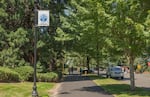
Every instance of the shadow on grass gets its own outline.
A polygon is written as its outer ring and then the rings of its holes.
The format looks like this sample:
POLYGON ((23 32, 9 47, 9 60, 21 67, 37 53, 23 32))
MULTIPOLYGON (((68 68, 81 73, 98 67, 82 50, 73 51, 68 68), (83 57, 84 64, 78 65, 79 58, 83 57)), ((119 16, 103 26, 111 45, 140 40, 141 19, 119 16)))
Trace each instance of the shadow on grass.
POLYGON ((0 83, 22 83, 19 81, 0 81, 0 83))
MULTIPOLYGON (((115 84, 110 84, 112 83, 108 84, 110 83, 106 84, 101 84, 100 82, 98 83, 102 85, 99 85, 106 91, 112 94, 121 95, 129 95, 126 97, 133 97, 131 96, 138 97, 144 97, 142 96, 150 97, 150 95, 149 88, 141 87, 135 87, 137 88, 133 91, 130 90, 130 85, 126 84, 120 84, 122 83, 118 84, 119 82, 115 84)), ((108 79, 107 78, 94 76, 93 75, 89 77, 93 80, 99 80, 103 79, 104 82, 106 78, 106 82, 108 79)))
POLYGON ((126 84, 111 84, 107 85, 102 85, 103 88, 107 91, 113 94, 121 95, 122 94, 126 94, 130 96, 128 97, 133 96, 137 96, 135 95, 140 96, 146 96, 150 97, 150 92, 149 91, 144 89, 145 88, 138 88, 138 87, 133 91, 130 90, 130 86, 126 84))
POLYGON ((40 95, 37 97, 50 97, 47 95, 40 95))

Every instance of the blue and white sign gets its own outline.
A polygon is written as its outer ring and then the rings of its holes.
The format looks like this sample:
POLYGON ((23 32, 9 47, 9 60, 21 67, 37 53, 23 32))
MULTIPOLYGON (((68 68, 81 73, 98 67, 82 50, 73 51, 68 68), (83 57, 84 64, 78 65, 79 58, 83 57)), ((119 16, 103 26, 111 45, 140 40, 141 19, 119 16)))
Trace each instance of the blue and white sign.
POLYGON ((38 26, 49 26, 49 10, 38 10, 38 26))

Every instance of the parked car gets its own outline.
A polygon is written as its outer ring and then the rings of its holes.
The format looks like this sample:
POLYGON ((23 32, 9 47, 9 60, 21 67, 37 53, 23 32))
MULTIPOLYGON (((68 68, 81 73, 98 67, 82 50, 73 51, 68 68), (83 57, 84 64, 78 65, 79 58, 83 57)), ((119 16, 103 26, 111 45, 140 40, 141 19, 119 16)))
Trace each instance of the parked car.
POLYGON ((95 72, 93 70, 89 70, 85 69, 83 71, 82 69, 82 74, 91 73, 95 72))
POLYGON ((108 67, 106 73, 106 77, 116 78, 120 78, 123 79, 124 78, 124 74, 121 67, 119 66, 111 66, 113 67, 108 67))

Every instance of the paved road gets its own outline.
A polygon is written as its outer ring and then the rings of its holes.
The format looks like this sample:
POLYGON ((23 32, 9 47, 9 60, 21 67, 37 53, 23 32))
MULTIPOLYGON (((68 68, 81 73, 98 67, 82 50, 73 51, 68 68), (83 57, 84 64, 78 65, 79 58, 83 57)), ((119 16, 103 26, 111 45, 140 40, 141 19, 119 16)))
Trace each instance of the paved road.
MULTIPOLYGON (((135 74, 135 86, 140 87, 144 87, 142 88, 149 89, 150 91, 150 74, 135 74)), ((129 74, 125 74, 125 76, 124 80, 119 80, 124 83, 130 84, 129 74)))
POLYGON ((66 77, 65 76, 64 82, 62 82, 60 87, 59 87, 57 95, 54 97, 114 97, 111 94, 107 93, 101 88, 98 86, 92 81, 87 77, 86 76, 74 75, 70 75, 66 77))

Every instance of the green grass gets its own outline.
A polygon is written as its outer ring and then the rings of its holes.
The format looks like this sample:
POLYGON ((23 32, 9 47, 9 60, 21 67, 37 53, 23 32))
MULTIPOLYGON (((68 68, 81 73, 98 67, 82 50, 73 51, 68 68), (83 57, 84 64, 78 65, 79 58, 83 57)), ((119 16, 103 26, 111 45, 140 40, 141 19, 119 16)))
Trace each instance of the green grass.
MULTIPOLYGON (((27 82, 23 82, 21 83, 0 83, 0 97, 32 97, 32 91, 33 83, 27 82)), ((50 93, 49 95, 49 90, 53 88, 55 85, 55 83, 44 83, 41 82, 37 83, 37 90, 40 97, 49 97, 50 93)))
POLYGON ((106 91, 112 94, 116 97, 150 97, 150 93, 149 90, 145 90, 144 88, 136 88, 135 91, 130 91, 130 85, 122 83, 119 81, 109 78, 98 77, 94 76, 90 76, 90 77, 96 84, 100 86, 106 91))

